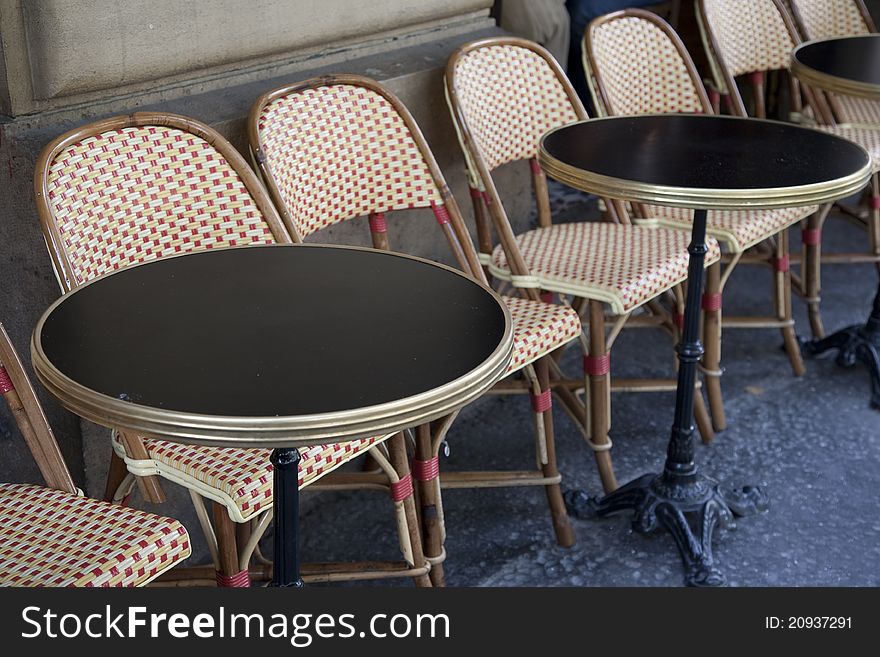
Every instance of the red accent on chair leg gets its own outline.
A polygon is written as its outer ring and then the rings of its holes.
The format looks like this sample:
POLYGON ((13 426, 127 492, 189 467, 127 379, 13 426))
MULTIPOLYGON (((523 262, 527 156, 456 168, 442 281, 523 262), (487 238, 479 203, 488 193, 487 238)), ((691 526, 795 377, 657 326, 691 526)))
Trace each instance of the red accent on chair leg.
POLYGON ((216 570, 216 581, 218 587, 229 588, 250 588, 250 582, 248 570, 243 570, 230 576, 224 575, 216 570))
POLYGON ((552 303, 554 299, 554 293, 550 291, 541 291, 539 294, 541 300, 546 303, 552 303))
POLYGON ((422 460, 414 459, 412 462, 412 475, 416 480, 424 482, 431 481, 439 476, 439 457, 435 456, 427 460, 422 460))
POLYGON ((702 296, 701 306, 703 310, 710 311, 716 311, 721 309, 722 305, 722 295, 719 293, 711 294, 705 292, 702 296))
POLYGON ((764 71, 755 71, 749 75, 750 81, 753 86, 763 85, 764 81, 764 71))
POLYGON ((484 203, 487 206, 491 204, 491 200, 487 192, 477 189, 479 188, 469 187, 471 197, 475 199, 481 199, 484 203))
POLYGON ((537 158, 530 158, 529 161, 532 173, 536 175, 543 172, 538 161, 537 158))
POLYGON ((396 502, 401 502, 413 494, 413 482, 411 474, 407 474, 397 482, 390 485, 391 498, 396 502))
POLYGON ((592 376, 601 376, 610 373, 610 354, 603 354, 605 355, 595 357, 588 355, 583 357, 583 366, 585 374, 592 376))
POLYGON ((683 330, 684 326, 684 314, 682 313, 674 312, 672 315, 674 324, 679 330, 683 330))
POLYGON ((14 390, 14 386, 5 368, 0 365, 0 394, 5 394, 13 390, 14 390))
POLYGON ((369 226, 372 233, 387 233, 387 227, 384 213, 370 213, 369 218, 369 226))
POLYGON ((437 221, 441 225, 450 223, 450 218, 448 212, 443 204, 438 204, 434 202, 431 202, 431 206, 437 221))
POLYGON ((540 413, 548 411, 552 408, 552 391, 548 389, 537 395, 533 394, 530 394, 531 403, 533 409, 536 413, 540 413))
POLYGON ((870 204, 871 205, 871 209, 880 209, 880 196, 872 196, 870 204))
POLYGON ((821 244, 821 230, 816 228, 802 229, 802 243, 805 245, 813 246, 821 244))
POLYGON ((774 271, 782 273, 789 271, 789 255, 785 255, 779 258, 773 257, 773 265, 774 271))
POLYGON ((720 107, 721 95, 719 91, 715 90, 709 90, 709 97, 710 103, 713 108, 720 107))

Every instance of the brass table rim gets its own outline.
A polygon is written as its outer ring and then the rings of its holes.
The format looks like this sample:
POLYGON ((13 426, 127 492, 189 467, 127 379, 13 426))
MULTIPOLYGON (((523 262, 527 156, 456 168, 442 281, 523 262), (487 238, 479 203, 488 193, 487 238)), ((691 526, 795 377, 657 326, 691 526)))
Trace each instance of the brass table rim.
POLYGON ((31 336, 31 350, 34 369, 40 381, 67 409, 84 418, 104 426, 183 443, 235 447, 303 447, 332 442, 340 442, 390 433, 441 417, 476 399, 504 375, 511 357, 513 341, 512 320, 506 304, 494 290, 453 267, 416 256, 361 247, 320 244, 274 244, 214 249, 210 252, 258 248, 325 248, 363 251, 409 259, 446 270, 467 279, 490 294, 503 311, 505 324, 501 340, 495 350, 479 366, 456 379, 433 389, 398 400, 356 409, 308 415, 284 416, 223 416, 167 410, 120 400, 93 390, 71 379, 55 367, 43 351, 39 338, 46 320, 55 308, 83 289, 119 272, 165 260, 209 252, 201 251, 141 263, 100 276, 60 297, 43 313, 31 336))
MULTIPOLYGON (((821 204, 856 193, 866 186, 871 176, 871 158, 864 149, 865 163, 861 169, 848 176, 831 181, 779 188, 719 189, 667 186, 641 182, 599 174, 572 166, 552 156, 545 148, 545 140, 554 133, 580 123, 634 119, 634 115, 590 119, 574 122, 549 130, 540 140, 538 158, 540 164, 547 174, 559 181, 581 190, 616 199, 691 209, 736 209, 740 208, 769 209, 821 204)), ((688 116, 737 121, 758 121, 818 132, 832 139, 843 139, 814 128, 761 119, 697 114, 688 116)), ((668 116, 682 117, 681 113, 658 113, 637 116, 651 117, 668 116)))
POLYGON ((798 45, 792 51, 790 68, 793 75, 806 84, 830 92, 872 99, 876 99, 880 94, 880 85, 858 81, 853 79, 831 75, 810 67, 799 60, 797 56, 800 51, 814 44, 822 42, 847 40, 852 39, 880 38, 880 34, 863 34, 836 37, 815 39, 798 45))

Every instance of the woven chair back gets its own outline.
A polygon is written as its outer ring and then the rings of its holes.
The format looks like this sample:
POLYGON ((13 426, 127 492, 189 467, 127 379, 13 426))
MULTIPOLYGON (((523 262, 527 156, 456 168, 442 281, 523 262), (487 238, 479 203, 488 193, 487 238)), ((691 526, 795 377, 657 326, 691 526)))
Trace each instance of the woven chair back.
POLYGON ((595 105, 608 115, 630 115, 669 112, 712 113, 711 107, 698 73, 680 38, 664 20, 655 14, 641 10, 633 9, 602 16, 590 23, 583 37, 584 68, 592 82, 595 105))
POLYGON ((354 75, 337 75, 311 79, 268 92, 254 103, 248 124, 252 156, 290 234, 298 241, 339 223, 367 215, 376 248, 388 248, 386 214, 393 211, 430 208, 444 232, 462 269, 479 276, 477 259, 456 204, 425 139, 408 110, 394 94, 373 79, 354 75))
POLYGON ((205 249, 290 241, 277 214, 256 175, 233 146, 209 126, 181 116, 153 113, 139 113, 91 123, 54 139, 41 153, 36 169, 35 194, 43 231, 61 287, 66 291, 96 277, 139 262, 205 249))
POLYGON ((735 77, 749 73, 788 68, 792 50, 798 42, 797 34, 785 9, 778 0, 698 0, 699 14, 710 37, 711 45, 718 62, 729 75, 735 77))
POLYGON ((876 31, 874 24, 862 0, 789 0, 790 9, 801 33, 805 39, 809 40, 870 33, 876 31))
POLYGON ((587 118, 582 105, 558 64, 546 50, 529 41, 513 38, 495 38, 476 42, 465 46, 454 52, 447 67, 447 90, 455 97, 452 101, 466 120, 469 135, 490 171, 507 163, 536 157, 540 137, 551 128, 587 118))

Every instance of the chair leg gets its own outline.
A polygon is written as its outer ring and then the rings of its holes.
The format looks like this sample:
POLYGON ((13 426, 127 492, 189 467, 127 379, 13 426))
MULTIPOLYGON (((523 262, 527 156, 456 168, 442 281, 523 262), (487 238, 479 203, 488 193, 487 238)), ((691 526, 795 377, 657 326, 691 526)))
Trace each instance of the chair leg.
POLYGON ((589 303, 589 354, 585 356, 584 365, 586 384, 588 390, 589 408, 587 415, 587 433, 590 437, 588 443, 593 451, 603 488, 607 494, 619 488, 613 468, 610 452, 612 443, 609 436, 610 424, 610 356, 606 349, 604 305, 600 302, 592 300, 589 303))
MULTIPOLYGON (((124 461, 115 451, 111 450, 111 454, 105 489, 104 500, 112 503, 117 491, 128 474, 128 470, 124 461)), ((126 503, 123 499, 123 505, 126 503)))
POLYGON ((236 524, 229 516, 225 505, 213 501, 213 511, 215 530, 218 548, 219 569, 216 574, 217 585, 221 587, 250 587, 248 569, 240 570, 237 542, 237 531, 236 524))
POLYGON ((413 470, 417 485, 421 509, 421 526, 423 534, 423 547, 426 557, 433 563, 429 575, 433 586, 445 587, 445 580, 443 564, 440 560, 443 554, 444 533, 439 484, 439 456, 433 453, 431 429, 427 423, 416 428, 415 458, 413 470))
MULTIPOLYGON (((541 411, 541 419, 543 423, 546 454, 544 459, 539 453, 539 460, 544 478, 554 478, 559 477, 556 457, 552 408, 548 400, 552 399, 549 374, 549 366, 546 359, 550 356, 546 356, 535 362, 535 370, 541 391, 548 401, 548 406, 541 411)), ((575 542, 574 534, 563 498, 560 483, 545 485, 545 490, 549 505, 557 543, 563 547, 571 547, 575 542)))
MULTIPOLYGON (((406 520, 406 529, 411 547, 413 564, 418 566, 427 562, 424 553, 413 491, 412 480, 406 446, 406 441, 402 432, 398 432, 388 440, 389 460, 399 478, 396 491, 392 485, 392 495, 396 501, 402 501, 406 520)), ((431 587, 432 583, 428 574, 418 575, 413 578, 415 585, 421 587, 431 587)))
POLYGON ((712 423, 715 431, 722 431, 727 427, 721 385, 721 300, 720 282, 721 278, 721 263, 714 263, 707 268, 705 290, 703 297, 703 335, 704 351, 702 367, 707 395, 712 418, 712 423))
POLYGON ((709 444, 713 442, 714 438, 714 431, 710 414, 706 406, 702 391, 699 387, 695 388, 694 405, 694 420, 703 444, 709 444))
POLYGON ((777 312, 777 318, 788 324, 781 329, 785 347, 794 375, 801 376, 805 373, 805 367, 793 320, 791 293, 791 277, 789 263, 789 232, 787 228, 778 234, 776 240, 776 252, 773 263, 777 312))
POLYGON ((802 275, 804 290, 804 300, 807 305, 809 321, 813 338, 818 339, 825 337, 825 331, 821 316, 820 304, 821 280, 821 231, 832 205, 826 204, 806 220, 806 226, 802 232, 802 275))

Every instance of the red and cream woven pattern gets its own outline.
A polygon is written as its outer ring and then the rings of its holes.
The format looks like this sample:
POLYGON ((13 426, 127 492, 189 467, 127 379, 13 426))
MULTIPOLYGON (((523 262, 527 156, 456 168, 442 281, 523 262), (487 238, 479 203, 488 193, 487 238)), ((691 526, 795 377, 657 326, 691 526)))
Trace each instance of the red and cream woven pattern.
MULTIPOLYGON (((188 445, 157 439, 145 439, 144 443, 149 455, 150 460, 136 461, 127 458, 118 435, 114 434, 113 446, 119 456, 125 459, 133 473, 138 475, 157 474, 197 491, 203 496, 224 504, 233 520, 242 523, 272 506, 273 467, 269 459, 272 449, 248 448, 230 448, 188 445)), ((377 444, 382 442, 389 436, 379 436, 360 440, 301 448, 299 468, 299 487, 303 488, 377 444)))
POLYGON ((24 484, 0 484, 0 586, 32 587, 38 586, 55 587, 77 586, 86 587, 133 586, 144 585, 191 554, 189 535, 178 521, 137 510, 40 486, 24 484))
MULTIPOLYGON (((724 244, 729 252, 738 253, 774 235, 791 225, 811 215, 817 210, 815 206, 766 210, 709 210, 707 218, 707 233, 724 244)), ((669 228, 690 230, 692 226, 693 210, 649 205, 644 208, 650 222, 669 228)))
POLYGON ((869 33, 869 31, 857 3, 852 0, 788 0, 791 7, 796 10, 800 29, 807 40, 869 33))
POLYGON ((818 129, 825 131, 850 140, 860 145, 867 151, 871 158, 874 173, 880 171, 880 126, 874 128, 866 126, 846 125, 837 125, 833 126, 817 126, 818 129))
POLYGON ((442 199, 429 167, 403 119, 390 102, 377 92, 360 86, 336 84, 304 90, 275 99, 264 107, 259 120, 260 145, 272 176, 302 238, 330 225, 364 215, 441 204, 442 199))
POLYGON ((535 157, 541 136, 549 129, 579 120, 565 91, 549 64, 537 53, 529 49, 511 45, 492 45, 469 51, 458 60, 454 72, 454 88, 469 129, 490 170, 504 163, 535 157))
MULTIPOLYGON (((687 275, 689 234, 683 231, 595 222, 580 222, 535 229, 517 236, 516 241, 531 275, 525 283, 533 286, 606 302, 616 314, 626 313, 686 279, 687 275)), ((496 277, 518 283, 511 275, 503 249, 499 246, 495 249, 490 270, 496 277)), ((717 241, 710 238, 706 264, 719 260, 720 250, 717 241)))
POLYGON ((657 25, 638 17, 623 17, 589 26, 593 60, 607 97, 609 114, 621 115, 664 112, 703 112, 703 106, 682 58, 674 43, 657 25))
POLYGON ((772 0, 704 0, 705 18, 715 38, 720 57, 733 77, 752 72, 789 68, 791 51, 795 46, 777 7, 772 0))
POLYGON ((514 340, 512 357, 507 371, 508 375, 516 371, 573 340, 578 338, 582 329, 581 321, 577 313, 570 307, 515 297, 503 297, 511 315, 513 327, 514 340))
POLYGON ((272 243, 274 239, 253 199, 238 175, 221 154, 203 139, 177 129, 158 126, 143 126, 111 131, 87 138, 66 148, 50 164, 48 175, 48 201, 79 284, 124 266, 156 258, 197 250, 256 243, 272 243))

